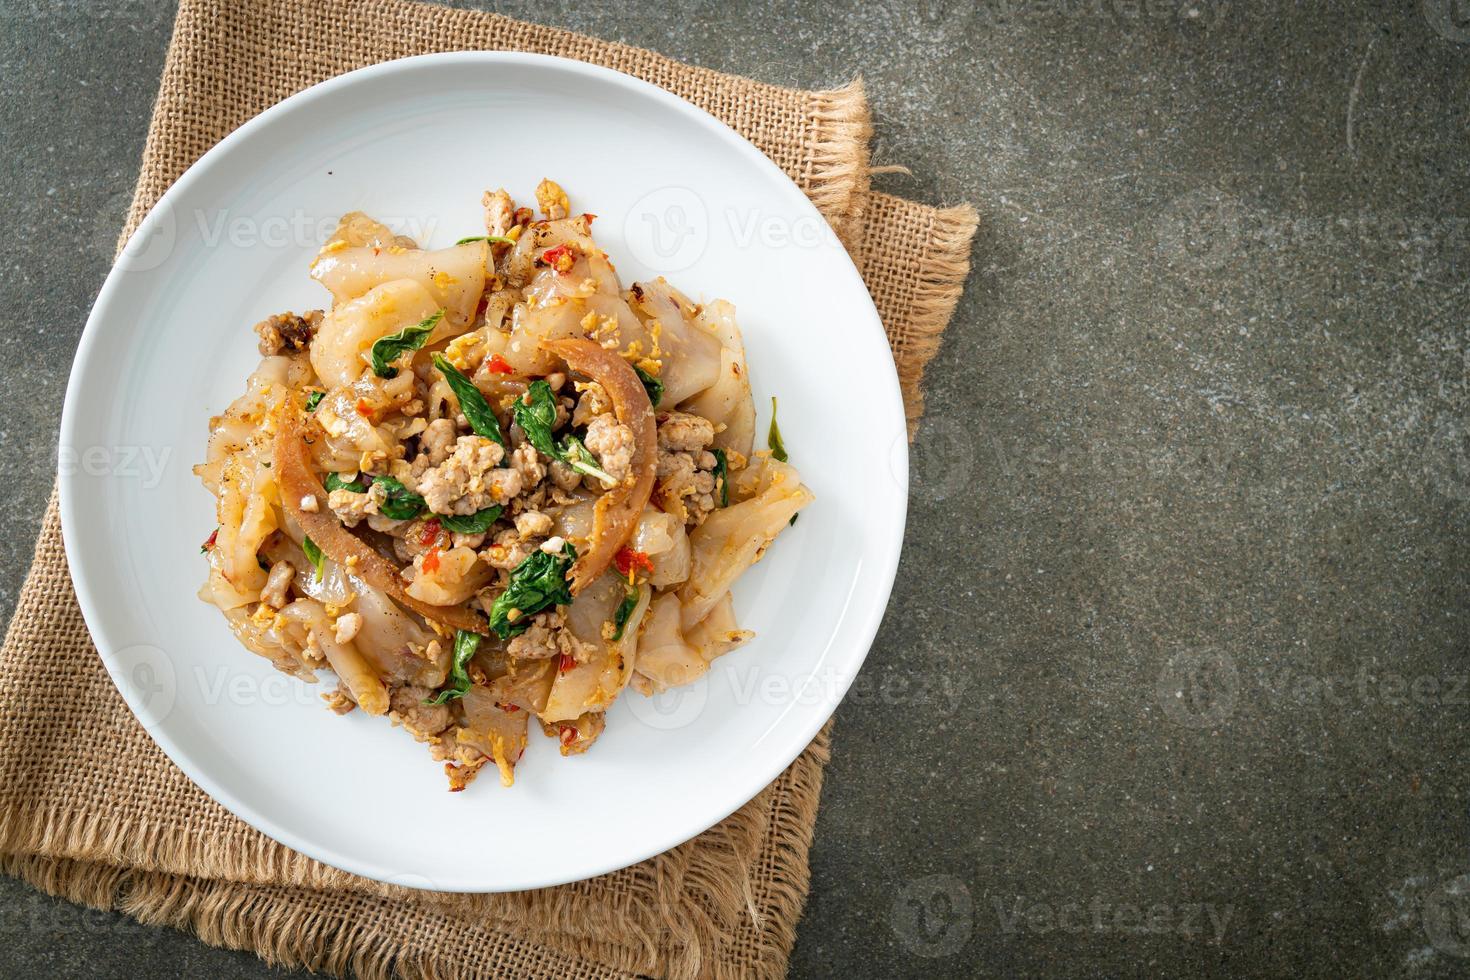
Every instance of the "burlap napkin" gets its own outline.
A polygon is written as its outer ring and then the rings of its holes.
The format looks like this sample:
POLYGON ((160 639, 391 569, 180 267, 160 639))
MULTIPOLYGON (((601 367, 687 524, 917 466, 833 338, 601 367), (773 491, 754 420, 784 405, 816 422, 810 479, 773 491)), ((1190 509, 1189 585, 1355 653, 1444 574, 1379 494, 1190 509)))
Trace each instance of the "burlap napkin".
MULTIPOLYGON (((53 496, 26 584, 0 654, 0 869, 72 901, 124 911, 144 922, 194 930, 207 943, 255 951, 270 962, 365 976, 772 976, 784 973, 808 886, 808 856, 828 742, 826 732, 773 784, 727 820, 690 842, 632 868, 564 887, 507 895, 438 895, 381 885, 323 866, 263 836, 229 815, 172 766, 130 714, 96 658, 68 579, 53 496)), ((918 382, 960 295, 976 220, 970 207, 938 210, 867 190, 868 111, 860 84, 822 93, 783 89, 680 64, 649 52, 483 14, 388 0, 263 0, 247 3, 187 0, 181 4, 128 221, 130 231, 177 176, 215 142, 262 109, 318 81, 370 63, 436 50, 511 49, 561 55, 613 67, 665 87, 710 111, 752 140, 800 185, 845 238, 866 279, 890 336, 912 426, 922 408, 918 382)))

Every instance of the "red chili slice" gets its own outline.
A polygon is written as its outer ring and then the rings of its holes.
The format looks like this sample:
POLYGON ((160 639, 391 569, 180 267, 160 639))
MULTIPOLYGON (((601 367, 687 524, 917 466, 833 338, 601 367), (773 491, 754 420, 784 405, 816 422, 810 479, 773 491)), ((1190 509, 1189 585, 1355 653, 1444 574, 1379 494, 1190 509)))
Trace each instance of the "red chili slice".
POLYGON ((579 254, 573 246, 568 244, 560 244, 544 251, 537 261, 553 269, 560 275, 569 273, 579 254))
POLYGON ((514 369, 500 354, 495 354, 487 361, 487 367, 490 372, 500 374, 514 374, 514 369))
POLYGON ((626 578, 634 568, 640 568, 649 573, 653 572, 653 565, 650 558, 646 553, 623 547, 615 554, 614 561, 615 567, 626 578))
POLYGON ((437 519, 432 518, 426 521, 420 535, 420 544, 426 547, 433 546, 442 532, 442 526, 437 519))

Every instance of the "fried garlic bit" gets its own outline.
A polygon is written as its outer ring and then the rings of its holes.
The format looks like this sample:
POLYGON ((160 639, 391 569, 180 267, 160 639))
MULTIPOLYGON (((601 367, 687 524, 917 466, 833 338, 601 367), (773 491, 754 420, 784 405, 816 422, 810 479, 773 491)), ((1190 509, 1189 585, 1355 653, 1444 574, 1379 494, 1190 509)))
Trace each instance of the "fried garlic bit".
POLYGON ((569 216, 570 212, 569 200, 563 188, 556 182, 544 177, 537 186, 535 194, 539 207, 547 219, 554 220, 563 219, 569 216))

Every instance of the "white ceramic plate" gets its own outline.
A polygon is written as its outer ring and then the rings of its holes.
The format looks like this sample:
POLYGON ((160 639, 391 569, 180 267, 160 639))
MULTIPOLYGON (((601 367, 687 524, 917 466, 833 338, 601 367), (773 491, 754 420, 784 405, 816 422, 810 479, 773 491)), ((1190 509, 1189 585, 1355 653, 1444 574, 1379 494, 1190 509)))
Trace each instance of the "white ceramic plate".
POLYGON ((323 862, 372 878, 445 891, 500 891, 555 885, 620 868, 675 846, 718 822, 775 778, 812 739, 854 678, 876 632, 894 578, 905 517, 908 458, 895 369, 876 313, 852 262, 808 201, 774 165, 723 124, 663 90, 614 72, 560 59, 504 53, 458 53, 408 59, 357 71, 301 93, 255 118, 202 157, 149 215, 102 289, 80 343, 61 424, 61 504, 67 552, 81 608, 112 678, 154 740, 208 794, 262 832, 323 862), (258 360, 251 325, 270 313, 326 306, 329 296, 306 276, 309 262, 341 213, 360 208, 435 248, 483 231, 479 195, 501 184, 525 202, 542 175, 558 178, 579 208, 597 213, 596 234, 626 282, 662 274, 695 299, 725 297, 737 305, 764 431, 770 395, 779 395, 785 442, 817 500, 735 589, 737 615, 759 638, 718 662, 706 680, 651 701, 630 691, 611 709, 605 734, 586 756, 561 759, 554 741, 534 734, 512 789, 501 789, 492 772, 453 795, 424 747, 378 718, 333 716, 317 698, 332 682, 304 686, 238 646, 218 612, 194 596, 206 573, 199 545, 214 526, 213 500, 189 471, 204 455, 207 418, 227 407, 258 360))

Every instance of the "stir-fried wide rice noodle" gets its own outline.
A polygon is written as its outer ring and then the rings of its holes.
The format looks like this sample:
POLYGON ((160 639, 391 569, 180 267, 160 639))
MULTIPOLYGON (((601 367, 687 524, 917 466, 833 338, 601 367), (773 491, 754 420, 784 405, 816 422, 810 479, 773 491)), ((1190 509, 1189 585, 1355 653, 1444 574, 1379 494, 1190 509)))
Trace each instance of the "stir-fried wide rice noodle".
POLYGON ((692 569, 688 579, 677 591, 683 607, 681 619, 687 629, 705 618, 743 572, 757 561, 777 535, 787 527, 794 516, 814 498, 801 482, 794 467, 767 457, 751 465, 759 475, 750 497, 715 512, 690 535, 692 569))
POLYGON ((642 322, 649 336, 648 355, 662 361, 661 379, 664 385, 665 404, 678 404, 715 384, 719 377, 721 343, 707 328, 695 322, 696 307, 661 278, 635 285, 632 309, 642 322))
POLYGON ((485 286, 486 242, 474 242, 433 251, 392 247, 337 247, 331 242, 313 263, 311 275, 331 292, 335 301, 344 304, 368 294, 376 288, 388 283, 411 282, 418 286, 430 297, 435 309, 445 309, 447 319, 454 323, 468 324, 473 318, 485 286))
POLYGON ((751 455, 754 438, 755 415, 743 343, 732 304, 719 300, 707 305, 695 322, 711 331, 722 343, 719 373, 716 381, 681 405, 681 410, 701 416, 715 424, 717 430, 712 445, 718 448, 734 451, 746 457, 751 455))
POLYGON ((659 598, 645 629, 636 670, 649 692, 658 692, 693 682, 705 673, 713 660, 746 642, 754 635, 737 627, 731 595, 727 593, 717 601, 703 620, 686 629, 682 624, 683 609, 674 594, 659 598))
POLYGON ((367 353, 375 342, 383 337, 421 322, 441 308, 436 299, 421 283, 408 279, 383 282, 338 303, 324 318, 311 345, 311 363, 323 385, 332 390, 351 384, 368 368, 367 353))
POLYGON ((457 791, 488 767, 510 786, 534 722, 567 756, 587 751, 605 731, 607 710, 630 686, 645 695, 690 682, 753 635, 739 626, 731 587, 812 498, 793 467, 754 449, 754 405, 745 348, 732 303, 694 301, 662 278, 625 285, 593 234, 594 215, 576 212, 561 186, 547 179, 535 191, 539 211, 517 205, 504 189, 485 192, 485 235, 431 249, 359 211, 345 215, 312 264, 309 275, 324 287, 323 309, 275 314, 256 325, 263 359, 225 411, 210 420, 205 459, 194 470, 216 501, 217 527, 204 544, 206 574, 199 598, 218 607, 242 646, 306 683, 328 670, 338 682, 321 696, 332 711, 383 716, 427 746, 457 791))

